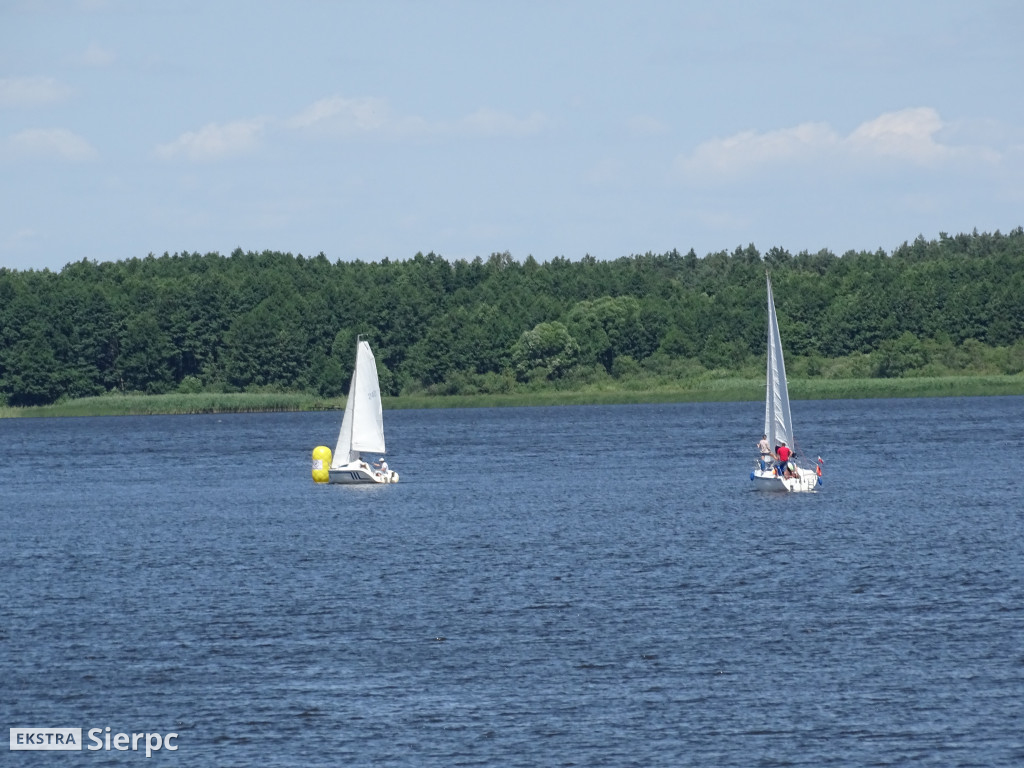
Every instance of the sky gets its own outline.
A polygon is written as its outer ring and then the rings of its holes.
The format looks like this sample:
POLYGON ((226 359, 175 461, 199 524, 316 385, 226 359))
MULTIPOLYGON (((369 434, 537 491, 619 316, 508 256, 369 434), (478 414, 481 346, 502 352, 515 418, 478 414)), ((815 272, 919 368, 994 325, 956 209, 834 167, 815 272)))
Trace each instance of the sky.
POLYGON ((516 259, 602 258, 693 249, 699 256, 752 244, 761 251, 891 251, 904 242, 966 232, 1007 232, 1024 224, 1024 49, 1024 4, 1013 0, 514 0, 0 0, 0 268, 54 270, 83 259, 102 262, 181 252, 279 251, 344 261, 405 260, 430 251, 452 261, 508 252, 516 259))

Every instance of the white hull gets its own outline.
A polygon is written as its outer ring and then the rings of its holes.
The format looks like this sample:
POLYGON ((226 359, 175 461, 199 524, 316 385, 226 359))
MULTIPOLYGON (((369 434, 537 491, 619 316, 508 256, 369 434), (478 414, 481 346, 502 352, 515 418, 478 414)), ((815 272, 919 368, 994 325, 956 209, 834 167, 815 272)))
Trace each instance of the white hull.
POLYGON ((751 472, 750 478, 754 485, 754 490, 763 491, 792 492, 814 492, 821 486, 821 479, 813 469, 799 468, 800 476, 796 477, 786 478, 775 473, 773 469, 762 470, 758 468, 751 472))
POLYGON ((338 467, 330 467, 329 472, 329 484, 382 484, 397 483, 399 479, 398 473, 390 470, 385 473, 375 470, 364 462, 354 462, 338 467))

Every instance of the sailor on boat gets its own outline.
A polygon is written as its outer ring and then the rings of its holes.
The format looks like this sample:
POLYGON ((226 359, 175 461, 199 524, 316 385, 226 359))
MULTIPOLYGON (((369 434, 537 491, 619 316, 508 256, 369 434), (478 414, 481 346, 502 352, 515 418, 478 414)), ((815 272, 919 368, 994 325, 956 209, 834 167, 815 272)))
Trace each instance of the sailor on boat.
POLYGON ((770 462, 774 457, 767 438, 766 433, 757 445, 760 455, 760 467, 762 471, 767 470, 770 462))
POLYGON ((775 453, 778 459, 777 472, 787 478, 794 477, 798 477, 795 465, 792 461, 794 454, 792 450, 788 447, 785 441, 782 441, 780 446, 776 446, 775 453))

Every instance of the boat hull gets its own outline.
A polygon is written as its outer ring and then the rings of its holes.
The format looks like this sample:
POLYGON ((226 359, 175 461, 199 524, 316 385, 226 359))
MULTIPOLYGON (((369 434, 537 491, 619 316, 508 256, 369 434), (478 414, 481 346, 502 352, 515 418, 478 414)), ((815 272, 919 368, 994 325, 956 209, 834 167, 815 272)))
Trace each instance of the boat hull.
POLYGON ((329 483, 334 484, 384 484, 397 483, 399 479, 398 473, 390 470, 386 472, 375 470, 364 462, 354 462, 340 467, 330 467, 329 472, 329 483))
POLYGON ((813 469, 800 469, 800 476, 787 478, 777 474, 771 469, 765 470, 755 469, 750 476, 755 490, 774 492, 813 492, 819 489, 821 485, 821 479, 813 469))

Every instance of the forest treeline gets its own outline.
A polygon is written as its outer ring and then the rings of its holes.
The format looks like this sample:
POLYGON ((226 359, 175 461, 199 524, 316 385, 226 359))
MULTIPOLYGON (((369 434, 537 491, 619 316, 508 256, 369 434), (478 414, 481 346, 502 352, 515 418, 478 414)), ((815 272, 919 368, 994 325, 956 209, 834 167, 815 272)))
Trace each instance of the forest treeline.
POLYGON ((357 333, 369 340, 377 357, 382 389, 390 395, 491 393, 577 387, 606 379, 666 381, 717 375, 763 376, 765 345, 765 272, 771 273, 790 376, 838 378, 1013 373, 1024 371, 1024 228, 1004 234, 970 233, 904 243, 892 252, 790 253, 776 246, 763 254, 751 245, 698 257, 694 252, 634 255, 612 261, 515 259, 508 253, 451 262, 431 252, 402 261, 346 262, 279 252, 180 253, 103 263, 86 260, 67 264, 60 272, 0 269, 0 404, 25 407, 115 391, 153 393, 181 392, 300 391, 335 397, 347 391, 357 333))

